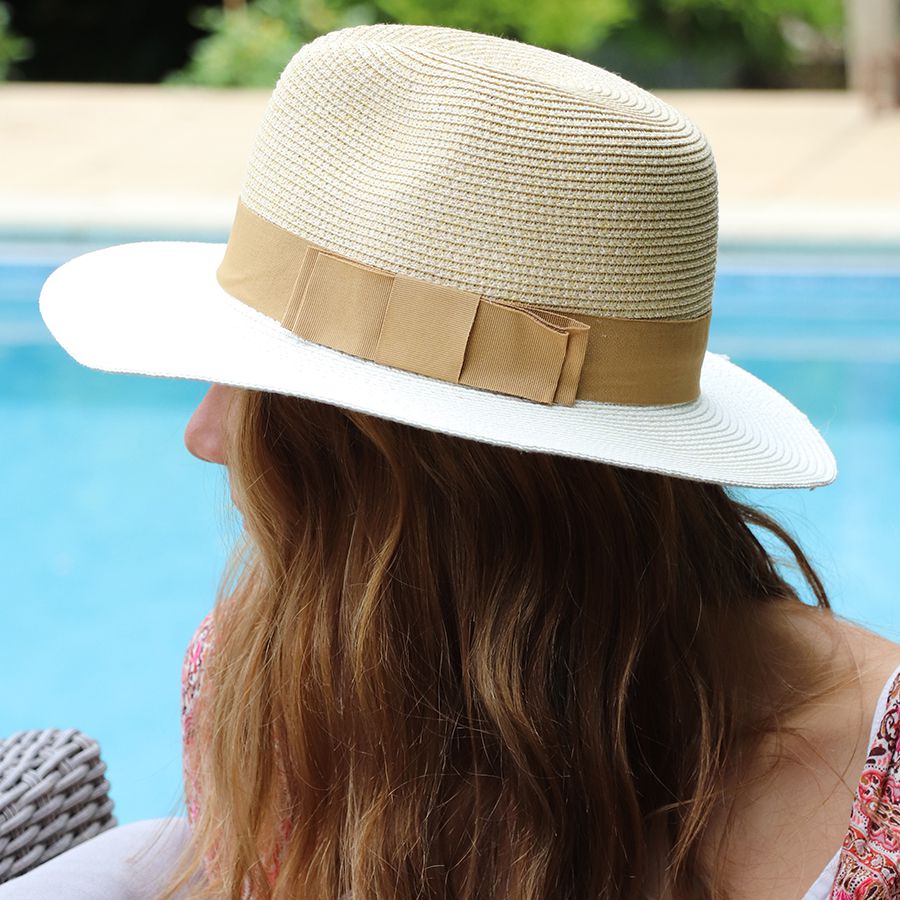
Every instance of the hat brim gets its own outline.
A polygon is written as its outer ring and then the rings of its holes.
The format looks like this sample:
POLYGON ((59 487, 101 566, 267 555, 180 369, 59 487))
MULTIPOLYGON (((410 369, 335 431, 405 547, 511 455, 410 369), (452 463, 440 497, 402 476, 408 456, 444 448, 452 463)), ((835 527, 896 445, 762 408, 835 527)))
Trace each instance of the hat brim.
POLYGON ((226 244, 184 241, 151 241, 118 245, 80 255, 59 266, 47 279, 40 294, 40 311, 51 334, 72 357, 85 366, 106 371, 194 379, 305 397, 431 430, 520 449, 582 458, 706 482, 764 488, 815 487, 830 483, 836 476, 836 464, 831 450, 807 417, 774 389, 718 353, 705 353, 698 400, 673 406, 630 406, 579 400, 573 405, 548 405, 439 380, 379 364, 304 340, 272 319, 232 297, 220 287, 215 276, 226 244))

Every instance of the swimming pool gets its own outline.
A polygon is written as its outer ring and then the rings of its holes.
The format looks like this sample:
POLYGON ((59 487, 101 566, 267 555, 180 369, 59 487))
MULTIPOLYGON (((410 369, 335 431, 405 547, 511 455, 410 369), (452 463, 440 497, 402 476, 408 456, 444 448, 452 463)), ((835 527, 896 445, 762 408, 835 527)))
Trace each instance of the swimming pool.
MULTIPOLYGON (((179 679, 183 651, 197 624, 212 604, 218 578, 237 527, 222 470, 191 458, 181 443, 184 424, 207 387, 198 382, 96 372, 80 366, 52 342, 39 317, 36 298, 45 276, 64 259, 103 243, 9 242, 0 245, 0 484, 5 513, 0 534, 0 566, 5 575, 0 650, 6 675, 0 710, 0 735, 27 728, 77 727, 100 741, 120 823, 181 812, 179 679)), ((819 252, 747 254, 736 248, 723 254, 717 283, 710 345, 775 386, 808 414, 835 450, 840 474, 833 485, 812 491, 738 491, 741 496, 780 514, 820 566, 837 612, 900 641, 900 280, 900 257, 889 252, 841 258, 819 252)))

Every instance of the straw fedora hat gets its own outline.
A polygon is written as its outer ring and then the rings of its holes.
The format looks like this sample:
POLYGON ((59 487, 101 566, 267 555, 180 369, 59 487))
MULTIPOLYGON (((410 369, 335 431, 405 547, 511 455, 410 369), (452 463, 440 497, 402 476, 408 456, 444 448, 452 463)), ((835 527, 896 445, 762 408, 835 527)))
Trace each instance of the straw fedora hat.
POLYGON ((152 241, 118 245, 77 256, 51 273, 40 294, 40 312, 53 335, 76 360, 95 369, 204 380, 305 397, 425 428, 499 445, 583 458, 708 482, 758 487, 815 487, 835 479, 834 456, 809 419, 778 392, 707 347, 717 243, 717 182, 713 155, 703 134, 677 110, 613 73, 567 56, 504 38, 432 26, 369 25, 333 31, 301 47, 281 73, 258 130, 227 243, 152 241))

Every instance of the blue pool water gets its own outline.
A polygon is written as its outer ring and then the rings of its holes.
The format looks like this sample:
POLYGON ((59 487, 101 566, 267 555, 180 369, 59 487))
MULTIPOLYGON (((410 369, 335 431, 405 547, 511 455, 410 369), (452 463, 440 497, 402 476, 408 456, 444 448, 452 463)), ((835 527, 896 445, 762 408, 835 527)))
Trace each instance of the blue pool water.
MULTIPOLYGON (((77 727, 100 741, 120 823, 181 812, 179 679, 183 651, 198 622, 212 605, 217 581, 239 522, 230 510, 224 472, 189 456, 182 443, 183 427, 207 386, 199 382, 101 373, 79 366, 52 342, 38 315, 37 298, 42 281, 56 265, 89 245, 0 245, 0 569, 4 574, 0 612, 0 655, 7 678, 0 700, 0 735, 34 727, 77 727)), ((710 348, 724 353, 780 390, 809 415, 834 449, 840 469, 836 484, 812 491, 741 491, 740 495, 775 512, 794 530, 820 567, 837 612, 900 641, 900 260, 889 255, 863 262, 814 253, 804 258, 775 252, 766 260, 735 253, 723 257, 716 289, 710 348)))

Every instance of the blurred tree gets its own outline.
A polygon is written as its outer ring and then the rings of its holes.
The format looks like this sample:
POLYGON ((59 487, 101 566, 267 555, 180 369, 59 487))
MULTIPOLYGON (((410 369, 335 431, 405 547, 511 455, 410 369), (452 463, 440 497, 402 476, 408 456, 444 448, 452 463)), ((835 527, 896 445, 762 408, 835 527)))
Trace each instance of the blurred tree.
POLYGON ((211 33, 196 44, 190 66, 168 79, 179 82, 221 85, 273 85, 284 65, 302 44, 331 29, 366 22, 396 22, 443 25, 501 35, 585 58, 647 86, 684 87, 782 86, 791 82, 792 67, 798 64, 798 47, 791 39, 791 25, 828 36, 839 46, 842 12, 842 0, 544 0, 532 3, 510 0, 249 0, 245 8, 208 10, 195 13, 193 22, 211 33))
POLYGON ((335 29, 353 25, 373 23, 376 19, 374 7, 366 3, 351 4, 324 0, 256 0, 248 4, 238 5, 231 2, 222 9, 200 8, 191 11, 191 21, 196 26, 211 33, 195 44, 189 65, 163 79, 166 84, 200 84, 216 86, 273 86, 283 68, 300 46, 319 35, 335 29))
POLYGON ((843 10, 842 0, 634 0, 635 17, 587 54, 587 58, 643 85, 673 87, 792 87, 798 66, 818 61, 795 40, 798 30, 821 37, 817 47, 825 47, 839 69, 843 10))
POLYGON ((6 4, 0 2, 0 80, 6 80, 15 64, 29 58, 32 53, 32 45, 30 41, 14 34, 10 28, 10 14, 6 4))
POLYGON ((530 3, 517 0, 391 0, 373 0, 383 20, 413 24, 435 24, 501 35, 574 55, 583 55, 598 45, 612 29, 626 26, 636 18, 638 4, 631 0, 542 0, 530 3))
POLYGON ((250 0, 244 8, 196 10, 191 21, 211 34, 197 42, 190 65, 166 79, 170 83, 271 86, 297 48, 316 36, 336 28, 379 22, 401 22, 411 24, 435 24, 507 36, 576 55, 585 54, 613 28, 631 20, 633 0, 558 0, 525 4, 518 0, 343 0, 250 0))
POLYGON ((163 79, 176 83, 272 86, 289 59, 304 42, 335 28, 377 22, 403 22, 458 27, 525 41, 592 61, 649 87, 755 87, 797 85, 812 57, 827 58, 832 87, 840 83, 842 0, 131 0, 126 4, 110 0, 3 0, 12 12, 12 30, 33 42, 34 54, 11 70, 11 77, 47 80, 151 82, 163 79))

